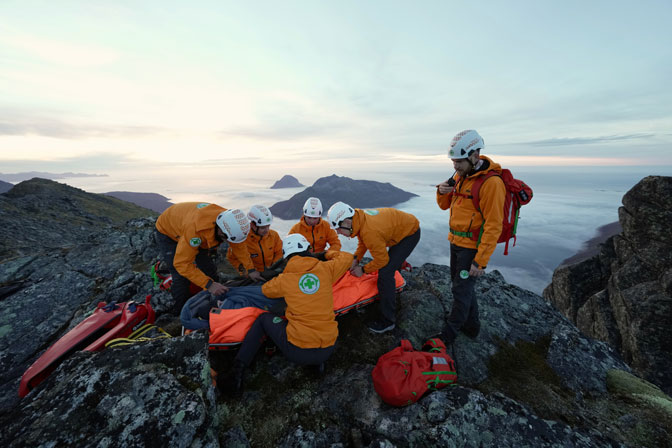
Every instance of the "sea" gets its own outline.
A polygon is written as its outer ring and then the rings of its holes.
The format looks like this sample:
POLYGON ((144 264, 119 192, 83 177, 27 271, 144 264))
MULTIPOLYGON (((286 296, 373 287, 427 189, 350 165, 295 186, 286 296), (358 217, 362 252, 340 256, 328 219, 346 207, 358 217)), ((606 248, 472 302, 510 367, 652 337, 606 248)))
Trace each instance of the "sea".
MULTIPOLYGON (((581 250, 585 242, 594 237, 599 227, 617 221, 623 195, 643 178, 649 175, 672 175, 672 167, 575 166, 569 167, 521 167, 509 167, 516 177, 526 182, 534 191, 532 202, 521 209, 517 240, 505 257, 503 243, 498 246, 489 263, 488 270, 498 270, 508 282, 539 294, 550 283, 554 269, 563 261, 581 250)), ((435 201, 436 185, 453 174, 450 164, 415 166, 360 170, 355 167, 344 167, 335 172, 316 173, 290 169, 240 170, 186 168, 166 171, 149 169, 139 172, 130 171, 99 177, 73 177, 57 181, 95 193, 114 191, 130 191, 162 194, 172 202, 194 201, 213 202, 227 208, 247 209, 256 203, 270 206, 279 201, 286 200, 305 188, 271 189, 271 185, 285 174, 291 174, 308 187, 318 178, 333 174, 346 177, 386 182, 419 196, 397 205, 398 209, 414 214, 421 222, 421 240, 407 261, 414 266, 430 263, 449 265, 448 221, 450 212, 440 210, 435 201)), ((275 218, 272 227, 282 235, 286 234, 295 222, 275 218)), ((342 237, 344 250, 355 251, 356 240, 342 237)))

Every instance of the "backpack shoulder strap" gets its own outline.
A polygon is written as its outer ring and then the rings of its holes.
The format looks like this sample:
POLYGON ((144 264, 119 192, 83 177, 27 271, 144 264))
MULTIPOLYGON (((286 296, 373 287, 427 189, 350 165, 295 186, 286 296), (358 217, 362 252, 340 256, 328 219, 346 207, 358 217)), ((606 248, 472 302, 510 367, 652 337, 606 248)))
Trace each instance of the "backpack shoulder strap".
POLYGON ((501 174, 493 170, 492 170, 481 176, 479 176, 474 182, 471 189, 472 200, 475 207, 480 213, 482 213, 480 207, 480 189, 483 183, 488 179, 496 176, 502 178, 501 174))

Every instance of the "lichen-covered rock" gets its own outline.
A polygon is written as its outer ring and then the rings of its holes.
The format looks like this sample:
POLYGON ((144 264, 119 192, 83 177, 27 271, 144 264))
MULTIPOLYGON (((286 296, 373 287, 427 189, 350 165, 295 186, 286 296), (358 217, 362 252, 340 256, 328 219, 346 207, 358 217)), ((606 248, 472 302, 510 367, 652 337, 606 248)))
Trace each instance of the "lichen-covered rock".
POLYGON ((60 366, 48 379, 21 401, 20 405, 0 419, 6 446, 117 446, 121 447, 154 446, 188 447, 193 446, 218 446, 215 416, 215 393, 211 384, 206 335, 199 333, 181 338, 163 339, 110 349, 99 353, 79 352, 60 366))
POLYGON ((613 348, 602 342, 586 338, 574 326, 564 323, 556 326, 553 331, 547 358, 548 364, 556 373, 566 387, 573 391, 592 393, 605 393, 607 389, 607 372, 614 369, 618 369, 629 372, 630 368, 620 359, 613 348))

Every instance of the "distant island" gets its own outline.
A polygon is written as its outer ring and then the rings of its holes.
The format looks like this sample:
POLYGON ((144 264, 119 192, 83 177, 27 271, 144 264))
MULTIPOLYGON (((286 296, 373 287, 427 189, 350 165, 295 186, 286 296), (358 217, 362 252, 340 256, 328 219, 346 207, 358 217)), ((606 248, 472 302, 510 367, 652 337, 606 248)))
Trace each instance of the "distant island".
POLYGON ((325 214, 330 206, 338 201, 343 201, 356 208, 390 207, 404 202, 418 195, 399 189, 391 184, 365 180, 354 180, 350 178, 334 175, 318 179, 313 185, 296 194, 287 200, 276 203, 270 207, 271 213, 281 219, 299 219, 302 215, 302 208, 306 200, 310 197, 316 197, 320 199, 323 205, 325 214))
POLYGON ((275 182, 271 188, 272 189, 291 188, 295 188, 305 186, 299 182, 298 179, 293 176, 289 175, 284 175, 281 179, 275 182))
POLYGON ((173 204, 166 197, 156 193, 143 193, 119 191, 112 192, 103 193, 103 194, 109 196, 155 211, 161 213, 173 204))
POLYGON ((79 177, 107 177, 107 174, 98 174, 76 173, 69 172, 63 173, 55 173, 31 171, 29 172, 23 172, 10 174, 0 173, 0 179, 11 182, 20 182, 36 178, 48 179, 52 180, 79 177))

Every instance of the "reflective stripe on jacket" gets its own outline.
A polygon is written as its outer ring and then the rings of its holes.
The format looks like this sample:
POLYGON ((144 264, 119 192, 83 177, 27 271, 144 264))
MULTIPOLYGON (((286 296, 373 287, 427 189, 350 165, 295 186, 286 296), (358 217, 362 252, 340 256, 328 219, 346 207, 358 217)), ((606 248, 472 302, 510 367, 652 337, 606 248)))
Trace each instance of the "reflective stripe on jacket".
MULTIPOLYGON (((254 268, 257 271, 262 272, 282 257, 282 241, 277 231, 270 229, 268 233, 262 238, 253 231, 250 232, 247 238, 242 244, 246 246, 254 268)), ((241 264, 245 264, 235 255, 233 248, 234 245, 230 245, 227 254, 227 259, 236 270, 241 264)))
POLYGON ((477 178, 491 171, 501 172, 501 166, 485 156, 479 157, 489 163, 488 167, 462 179, 456 176, 456 183, 454 192, 442 195, 437 192, 437 203, 442 210, 450 209, 450 232, 447 238, 451 243, 461 247, 479 249, 474 260, 482 268, 486 267, 493 252, 502 231, 503 211, 506 189, 503 182, 499 176, 494 176, 483 183, 479 192, 481 213, 475 208, 471 195, 471 188, 477 178), (478 234, 483 225, 483 233, 479 243, 464 235, 470 232, 478 234))
POLYGON ((300 221, 293 226, 289 232, 289 234, 299 233, 305 237, 311 245, 312 252, 322 252, 326 250, 326 244, 329 243, 329 250, 341 251, 341 243, 335 230, 331 228, 328 222, 322 219, 320 221, 316 226, 308 226, 305 222, 305 215, 300 221))
MULTIPOLYGON (((214 204, 191 202, 173 204, 161 214, 157 220, 156 225, 157 230, 178 243, 173 261, 173 265, 179 274, 190 280, 194 284, 204 289, 211 279, 198 269, 194 261, 200 249, 206 249, 217 247, 220 243, 215 237, 216 217, 226 209, 214 204)), ((246 248, 241 244, 231 244, 243 259, 247 258, 247 262, 251 267, 252 263, 247 254, 246 248)))
POLYGON ((353 258, 352 254, 345 252, 329 251, 326 255, 328 261, 320 261, 315 258, 295 255, 288 262, 282 274, 270 280, 262 286, 262 291, 268 298, 277 298, 284 297, 287 307, 285 315, 287 319, 287 340, 299 348, 323 348, 333 346, 338 336, 338 327, 335 317, 333 299, 333 284, 350 268, 353 258))
POLYGON ((382 208, 378 209, 355 209, 355 214, 352 220, 353 237, 357 236, 359 241, 355 256, 360 261, 368 249, 373 257, 372 261, 364 266, 363 270, 367 273, 374 272, 387 265, 389 259, 387 248, 397 244, 406 237, 415 233, 419 228, 419 221, 414 215, 392 208, 382 208))

